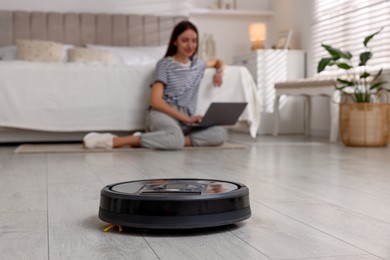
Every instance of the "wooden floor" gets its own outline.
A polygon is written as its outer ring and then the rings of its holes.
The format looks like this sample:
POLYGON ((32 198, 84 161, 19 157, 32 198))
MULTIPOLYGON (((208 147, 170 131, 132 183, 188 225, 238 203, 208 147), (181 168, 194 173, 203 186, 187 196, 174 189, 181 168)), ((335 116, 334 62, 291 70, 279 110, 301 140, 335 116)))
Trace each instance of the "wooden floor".
POLYGON ((231 134, 230 141, 247 145, 248 149, 181 151, 168 152, 160 151, 141 151, 114 153, 60 154, 13 154, 15 146, 0 146, 0 259, 157 259, 306 259, 352 260, 390 259, 390 148, 348 148, 340 144, 330 144, 324 139, 307 139, 301 136, 279 137, 262 136, 252 140, 248 135, 231 134), (130 233, 102 232, 103 223, 97 216, 101 189, 104 185, 122 181, 161 177, 170 178, 177 177, 214 178, 240 182, 246 184, 250 190, 252 217, 244 222, 226 228, 199 232, 171 233, 136 231, 130 233))

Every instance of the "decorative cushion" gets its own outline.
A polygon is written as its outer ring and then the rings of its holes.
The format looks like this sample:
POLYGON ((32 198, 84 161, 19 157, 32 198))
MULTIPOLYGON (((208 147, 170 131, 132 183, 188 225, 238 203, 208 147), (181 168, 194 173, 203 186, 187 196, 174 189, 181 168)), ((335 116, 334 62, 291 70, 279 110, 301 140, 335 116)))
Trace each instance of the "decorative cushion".
POLYGON ((112 54, 108 52, 99 50, 95 50, 84 48, 72 48, 68 50, 68 61, 71 62, 100 62, 106 64, 111 64, 112 62, 112 54))
POLYGON ((63 61, 64 57, 64 50, 65 46, 59 43, 46 41, 28 40, 16 40, 17 52, 17 59, 20 60, 30 61, 45 62, 56 62, 58 63, 63 61))

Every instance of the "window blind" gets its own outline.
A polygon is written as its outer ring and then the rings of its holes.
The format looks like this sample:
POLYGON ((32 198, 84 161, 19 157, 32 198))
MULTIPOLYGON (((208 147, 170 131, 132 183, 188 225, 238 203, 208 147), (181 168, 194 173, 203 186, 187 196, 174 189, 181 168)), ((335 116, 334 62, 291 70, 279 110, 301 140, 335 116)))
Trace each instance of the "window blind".
MULTIPOLYGON (((316 67, 321 58, 330 56, 321 45, 322 43, 331 45, 342 50, 349 51, 354 55, 352 61, 355 66, 359 63, 359 54, 364 50, 363 41, 365 37, 379 30, 384 27, 380 34, 376 35, 368 44, 369 49, 373 52, 373 57, 366 65, 370 67, 388 67, 390 64, 390 0, 315 0, 314 9, 312 42, 313 60, 316 67)), ((326 70, 337 72, 337 68, 332 69, 326 70)))

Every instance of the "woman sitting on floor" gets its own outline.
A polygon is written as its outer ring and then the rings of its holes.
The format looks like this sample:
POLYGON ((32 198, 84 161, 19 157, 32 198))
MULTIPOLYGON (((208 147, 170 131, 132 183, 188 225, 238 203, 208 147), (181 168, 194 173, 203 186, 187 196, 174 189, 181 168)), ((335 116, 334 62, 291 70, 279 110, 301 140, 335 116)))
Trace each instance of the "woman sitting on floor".
POLYGON ((181 149, 185 146, 218 146, 223 144, 227 137, 226 130, 220 126, 214 126, 187 134, 184 134, 188 124, 199 122, 203 117, 199 115, 195 115, 197 104, 199 87, 205 71, 206 67, 213 67, 217 69, 213 79, 214 86, 220 86, 222 82, 223 64, 222 60, 215 60, 203 61, 195 56, 198 50, 198 33, 197 29, 191 22, 183 21, 176 25, 172 33, 168 49, 164 57, 157 64, 154 72, 150 98, 150 108, 146 119, 148 132, 142 134, 119 137, 109 133, 89 133, 84 138, 84 146, 87 148, 104 148, 108 149, 126 146, 151 148, 169 150, 181 149))

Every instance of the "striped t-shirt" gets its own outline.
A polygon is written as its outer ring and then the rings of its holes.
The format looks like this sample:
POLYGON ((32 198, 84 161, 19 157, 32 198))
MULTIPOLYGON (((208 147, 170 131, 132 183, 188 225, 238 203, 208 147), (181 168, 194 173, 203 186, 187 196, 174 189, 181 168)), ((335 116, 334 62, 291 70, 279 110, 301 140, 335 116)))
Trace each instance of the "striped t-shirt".
POLYGON ((194 116, 196 111, 198 96, 198 90, 206 68, 206 61, 195 58, 193 58, 189 64, 183 64, 173 61, 171 57, 164 57, 157 63, 153 78, 153 83, 158 81, 164 84, 164 91, 163 98, 167 103, 180 109, 180 111, 186 111, 189 116, 194 116))

